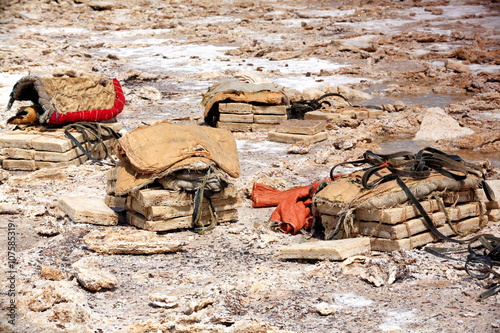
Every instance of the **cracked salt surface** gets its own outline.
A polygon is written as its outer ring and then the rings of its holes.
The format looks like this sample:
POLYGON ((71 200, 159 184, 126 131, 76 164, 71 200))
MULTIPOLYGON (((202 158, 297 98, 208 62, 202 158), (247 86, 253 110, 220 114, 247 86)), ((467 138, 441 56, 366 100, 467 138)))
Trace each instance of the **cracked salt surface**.
POLYGON ((379 325, 379 329, 385 332, 392 332, 396 331, 401 330, 403 326, 409 323, 415 322, 416 320, 415 313, 418 311, 414 309, 408 311, 404 311, 404 309, 391 309, 386 312, 386 317, 381 325, 379 325))
POLYGON ((373 300, 357 295, 353 293, 349 293, 344 295, 335 297, 335 302, 338 306, 343 307, 363 307, 372 305, 374 302, 373 300))

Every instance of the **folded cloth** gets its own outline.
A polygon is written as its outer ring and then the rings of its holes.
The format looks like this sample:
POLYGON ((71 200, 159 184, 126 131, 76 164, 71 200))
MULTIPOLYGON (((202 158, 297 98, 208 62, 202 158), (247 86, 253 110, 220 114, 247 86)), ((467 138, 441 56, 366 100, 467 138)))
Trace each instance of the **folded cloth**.
POLYGON ((325 179, 314 181, 311 185, 296 187, 285 190, 279 190, 260 183, 254 183, 252 191, 252 206, 256 208, 261 207, 271 207, 278 206, 271 215, 270 221, 275 222, 280 230, 285 233, 295 234, 303 229, 308 229, 312 227, 313 219, 311 212, 311 208, 312 198, 323 183, 330 181, 325 179))

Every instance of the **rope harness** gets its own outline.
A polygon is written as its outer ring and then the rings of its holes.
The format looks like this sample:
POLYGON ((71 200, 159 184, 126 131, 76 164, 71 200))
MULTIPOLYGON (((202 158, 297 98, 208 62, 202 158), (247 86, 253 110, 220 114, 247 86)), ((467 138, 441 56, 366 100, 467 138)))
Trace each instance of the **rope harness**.
POLYGON ((122 136, 114 130, 114 129, 96 122, 77 122, 64 126, 64 132, 67 138, 69 138, 82 152, 86 156, 93 161, 112 166, 116 166, 116 162, 111 156, 107 146, 106 146, 105 141, 111 138, 118 139, 122 136), (83 144, 73 135, 71 130, 79 131, 84 136, 83 144), (105 162, 103 161, 110 158, 111 162, 105 162), (102 157, 97 156, 102 153, 102 157), (87 146, 87 149, 83 146, 87 146))
POLYGON ((352 106, 347 99, 343 96, 339 94, 335 93, 329 93, 323 95, 316 99, 297 102, 291 102, 291 104, 287 111, 289 119, 303 119, 305 113, 316 110, 321 109, 324 105, 328 106, 332 106, 330 102, 324 99, 328 97, 335 96, 343 98, 349 106, 352 106))
MULTIPOLYGON (((464 252, 464 250, 425 247, 427 252, 446 259, 464 261, 466 272, 474 278, 485 279, 491 275, 500 279, 500 275, 492 268, 500 266, 500 238, 491 234, 482 234, 466 239, 453 239, 443 234, 439 231, 426 211, 408 187, 401 177, 407 177, 415 179, 422 179, 427 177, 434 171, 458 181, 466 179, 469 174, 475 175, 481 178, 479 187, 483 189, 488 200, 495 200, 494 193, 485 180, 485 175, 479 167, 463 160, 457 155, 449 155, 434 148, 426 147, 415 154, 406 151, 390 154, 376 154, 370 151, 365 152, 362 159, 354 161, 340 163, 332 167, 329 175, 333 181, 335 168, 341 165, 348 164, 359 166, 366 164, 371 165, 364 170, 361 182, 365 189, 372 189, 382 183, 393 180, 398 184, 412 203, 418 210, 430 230, 441 239, 454 243, 467 244, 467 250, 468 254, 465 260, 453 258, 447 254, 464 252), (383 169, 387 169, 390 173, 382 176, 377 172, 383 169), (482 249, 483 253, 478 252, 482 249)), ((478 297, 484 299, 500 291, 500 284, 496 284, 478 297)), ((340 219, 335 229, 332 233, 331 238, 342 229, 347 214, 344 214, 340 219)))

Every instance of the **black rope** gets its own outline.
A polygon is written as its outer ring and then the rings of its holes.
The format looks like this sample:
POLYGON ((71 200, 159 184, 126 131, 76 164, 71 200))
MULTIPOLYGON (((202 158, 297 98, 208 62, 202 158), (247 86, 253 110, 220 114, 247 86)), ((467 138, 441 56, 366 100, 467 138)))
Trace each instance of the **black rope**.
POLYGON ((332 106, 330 102, 324 99, 328 97, 335 96, 343 98, 349 106, 352 106, 347 99, 343 96, 339 94, 335 93, 327 93, 317 98, 312 100, 308 100, 297 102, 292 102, 288 110, 288 119, 303 119, 305 113, 316 110, 321 109, 324 105, 328 106, 332 106))
MULTIPOLYGON (((371 189, 385 182, 395 180, 421 215, 430 230, 441 239, 460 244, 468 244, 467 250, 468 254, 465 263, 465 269, 473 278, 484 279, 492 275, 498 278, 500 274, 492 268, 500 265, 500 238, 491 234, 482 234, 466 239, 453 239, 440 232, 426 211, 408 187, 401 177, 410 177, 419 179, 428 177, 433 170, 445 176, 458 181, 466 179, 470 173, 481 178, 480 186, 483 190, 488 200, 493 201, 495 197, 494 193, 485 180, 485 176, 480 167, 462 160, 458 155, 449 155, 434 148, 427 147, 414 154, 407 152, 400 152, 386 155, 376 154, 370 151, 365 152, 362 159, 350 162, 339 163, 330 169, 330 176, 333 181, 335 167, 346 164, 358 165, 368 164, 372 166, 364 169, 364 173, 361 181, 364 188, 371 189), (471 245, 478 242, 482 243, 480 247, 484 249, 483 253, 477 253, 471 245), (383 175, 377 173, 383 169, 387 169, 391 173, 383 175)), ((446 259, 458 260, 447 255, 438 248, 426 247, 425 251, 446 259)), ((500 286, 498 284, 479 296, 481 300, 500 291, 500 286)))
POLYGON ((111 138, 118 139, 122 136, 112 128, 96 122, 77 122, 64 126, 64 133, 75 145, 85 155, 90 159, 96 162, 112 166, 116 166, 116 161, 112 158, 104 141, 111 138), (71 130, 79 131, 84 136, 83 144, 71 134, 71 130), (95 157, 96 152, 103 152, 103 157, 95 157), (105 162, 103 161, 110 158, 111 162, 105 162), (88 149, 83 148, 86 143, 88 149))

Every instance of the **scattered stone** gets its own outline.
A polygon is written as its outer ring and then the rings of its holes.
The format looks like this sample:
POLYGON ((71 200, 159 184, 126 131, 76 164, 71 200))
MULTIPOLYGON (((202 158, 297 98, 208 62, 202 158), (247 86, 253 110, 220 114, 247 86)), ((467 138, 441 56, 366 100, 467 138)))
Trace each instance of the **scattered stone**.
POLYGON ((445 111, 440 108, 428 108, 426 113, 425 113, 419 130, 416 134, 414 140, 428 141, 435 141, 443 139, 450 139, 472 134, 474 131, 468 128, 461 127, 455 119, 445 113, 445 111))
POLYGON ((315 308, 317 312, 324 316, 326 316, 336 312, 336 308, 331 304, 325 302, 321 302, 321 303, 316 304, 315 308))
POLYGON ((457 61, 449 59, 448 58, 445 62, 445 68, 449 69, 459 73, 467 73, 470 71, 469 66, 457 61))
POLYGON ((11 204, 5 203, 0 203, 0 214, 20 214, 21 212, 21 210, 17 207, 11 204))
POLYGON ((42 236, 48 237, 52 237, 57 235, 61 232, 59 227, 55 225, 51 222, 49 222, 41 225, 35 229, 36 233, 42 236))
POLYGON ((162 96, 160 91, 154 87, 150 86, 146 86, 144 87, 143 87, 136 93, 138 97, 139 97, 146 100, 151 100, 156 101, 161 100, 162 96))
POLYGON ((73 264, 72 266, 76 271, 76 276, 77 280, 84 289, 91 291, 98 291, 104 289, 112 289, 116 287, 118 283, 116 276, 109 272, 100 269, 95 267, 96 263, 92 258, 83 258, 73 264))
POLYGON ((68 215, 73 222, 80 223, 87 223, 101 225, 114 225, 118 224, 118 217, 117 213, 107 206, 104 200, 81 197, 73 197, 65 196, 59 199, 58 204, 59 208, 68 215))
POLYGON ((95 0, 97 1, 92 1, 88 3, 89 7, 90 7, 94 10, 99 11, 105 10, 109 10, 113 9, 113 3, 109 1, 101 1, 95 0))
POLYGON ((175 252, 188 243, 186 242, 172 239, 166 235, 158 235, 154 232, 143 230, 107 230, 103 231, 95 230, 86 235, 83 240, 90 249, 97 252, 109 254, 149 254, 175 252))
POLYGON ((40 274, 42 278, 49 280, 56 281, 60 281, 65 279, 65 277, 61 270, 49 266, 43 265, 41 267, 41 272, 40 274))
POLYGON ((154 307, 167 308, 174 308, 178 306, 178 297, 162 294, 157 293, 155 294, 150 295, 151 303, 154 307))
POLYGON ((191 301, 189 305, 189 310, 190 308, 191 312, 197 312, 205 308, 214 303, 213 299, 208 298, 204 298, 202 299, 198 299, 191 301))

